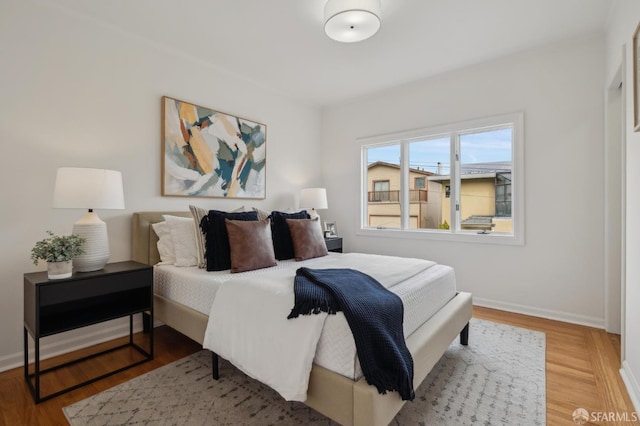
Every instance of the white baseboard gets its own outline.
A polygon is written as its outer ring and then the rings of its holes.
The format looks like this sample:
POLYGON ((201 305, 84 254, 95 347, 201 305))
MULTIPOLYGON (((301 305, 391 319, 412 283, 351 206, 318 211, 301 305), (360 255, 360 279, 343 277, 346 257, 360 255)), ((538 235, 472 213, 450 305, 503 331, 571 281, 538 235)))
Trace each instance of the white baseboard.
POLYGON ((638 381, 631 370, 630 366, 628 364, 625 359, 622 363, 622 367, 620 371, 624 384, 625 383, 627 391, 633 404, 635 408, 636 413, 640 413, 640 386, 638 381))
MULTIPOLYGON (((46 339, 56 339, 43 344, 41 339, 40 352, 40 358, 41 360, 77 350, 100 343, 118 338, 129 334, 129 322, 114 320, 120 322, 116 324, 110 322, 97 327, 93 326, 85 330, 92 330, 71 336, 67 333, 64 333, 49 337, 46 339)), ((22 351, 20 352, 0 357, 0 372, 19 367, 23 367, 24 361, 24 355, 22 351)), ((133 326, 134 333, 142 330, 142 322, 139 316, 135 316, 133 326)), ((29 361, 34 362, 34 345, 33 340, 29 337, 29 361)))
POLYGON ((559 321, 582 325, 602 329, 606 326, 604 318, 595 317, 568 313, 523 305, 492 300, 488 299, 473 297, 473 304, 479 306, 501 310, 559 321))

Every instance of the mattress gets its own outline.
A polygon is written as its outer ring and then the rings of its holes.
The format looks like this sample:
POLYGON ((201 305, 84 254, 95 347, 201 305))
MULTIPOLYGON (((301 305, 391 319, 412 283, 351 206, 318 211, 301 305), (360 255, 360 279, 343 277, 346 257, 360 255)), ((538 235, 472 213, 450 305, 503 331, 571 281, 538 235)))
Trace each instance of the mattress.
MULTIPOLYGON (((231 275, 228 271, 209 272, 195 267, 177 267, 170 265, 155 265, 154 270, 154 287, 156 294, 184 305, 208 316, 217 290, 221 284, 236 279, 253 275, 257 277, 265 270, 250 271, 231 275)), ((406 338, 455 296, 456 291, 454 270, 450 267, 437 264, 389 288, 402 299, 404 306, 404 333, 406 338)), ((356 380, 363 376, 357 356, 354 339, 343 313, 327 316, 317 348, 314 363, 351 379, 356 380)), ((303 266, 313 268, 316 258, 305 261, 297 262, 293 260, 282 261, 268 270, 281 269, 296 269, 303 266)), ((341 254, 329 253, 329 256, 341 256, 341 254)))
MULTIPOLYGON (((184 305, 208 316, 217 290, 222 283, 243 277, 254 275, 258 276, 265 271, 262 269, 232 274, 228 270, 222 271, 209 271, 195 267, 178 267, 171 265, 154 265, 154 290, 155 294, 184 305)), ((304 265, 310 261, 297 262, 293 260, 278 261, 278 265, 268 269, 294 269, 304 265)))
MULTIPOLYGON (((436 264, 430 268, 390 288, 392 292, 396 293, 402 300, 404 305, 404 321, 403 326, 405 339, 455 296, 456 291, 454 270, 450 267, 436 264)), ((362 377, 362 372, 357 356, 354 339, 343 313, 339 312, 335 315, 328 315, 317 348, 314 363, 324 367, 351 379, 356 380, 362 377)))

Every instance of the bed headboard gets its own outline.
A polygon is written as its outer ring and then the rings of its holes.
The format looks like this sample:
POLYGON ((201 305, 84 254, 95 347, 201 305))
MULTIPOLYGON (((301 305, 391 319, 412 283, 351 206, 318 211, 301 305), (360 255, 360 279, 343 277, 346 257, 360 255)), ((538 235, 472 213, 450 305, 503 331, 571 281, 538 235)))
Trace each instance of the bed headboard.
POLYGON ((137 212, 133 213, 132 241, 132 260, 150 265, 154 265, 160 261, 160 259, 157 247, 158 238, 151 226, 151 224, 164 221, 163 214, 176 216, 189 217, 193 217, 189 211, 172 212, 168 211, 150 211, 148 212, 137 212))

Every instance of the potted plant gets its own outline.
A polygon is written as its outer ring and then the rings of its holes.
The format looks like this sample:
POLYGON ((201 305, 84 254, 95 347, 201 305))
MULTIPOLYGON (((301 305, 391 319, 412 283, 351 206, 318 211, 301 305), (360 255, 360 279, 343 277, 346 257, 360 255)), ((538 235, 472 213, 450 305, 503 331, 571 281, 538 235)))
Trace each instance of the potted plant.
POLYGON ((36 266, 39 260, 43 260, 47 262, 48 268, 48 279, 59 279, 71 277, 72 273, 72 264, 71 262, 74 257, 84 253, 82 246, 86 240, 78 235, 72 234, 73 235, 56 236, 51 231, 47 231, 49 237, 37 242, 31 251, 31 258, 36 266))

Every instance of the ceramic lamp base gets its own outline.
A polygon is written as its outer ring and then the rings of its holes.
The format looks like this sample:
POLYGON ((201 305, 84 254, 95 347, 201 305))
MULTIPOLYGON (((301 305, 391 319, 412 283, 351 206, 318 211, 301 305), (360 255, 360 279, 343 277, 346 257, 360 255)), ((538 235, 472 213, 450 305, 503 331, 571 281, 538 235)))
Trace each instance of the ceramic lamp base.
POLYGON ((95 212, 89 211, 78 221, 73 225, 73 234, 77 234, 86 240, 82 247, 85 253, 73 258, 73 267, 79 272, 86 272, 102 270, 110 258, 110 254, 106 223, 101 220, 95 212))

